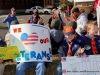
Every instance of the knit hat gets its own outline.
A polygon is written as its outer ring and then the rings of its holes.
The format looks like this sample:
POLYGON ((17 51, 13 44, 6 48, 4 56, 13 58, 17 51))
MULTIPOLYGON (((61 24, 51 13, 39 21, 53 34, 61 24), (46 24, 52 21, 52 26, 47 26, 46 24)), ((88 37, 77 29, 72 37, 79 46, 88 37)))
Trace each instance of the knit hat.
POLYGON ((67 24, 67 26, 72 26, 75 31, 77 27, 77 23, 73 21, 69 21, 67 24))
POLYGON ((12 9, 11 7, 11 11, 15 11, 17 10, 13 7, 12 9))
POLYGON ((58 28, 60 25, 61 24, 59 19, 54 19, 53 21, 52 19, 51 26, 51 27, 56 28, 58 28))
POLYGON ((11 25, 15 25, 20 23, 16 20, 15 20, 11 22, 11 25))
POLYGON ((74 34, 75 34, 75 31, 73 27, 71 26, 69 26, 65 28, 65 35, 74 34))

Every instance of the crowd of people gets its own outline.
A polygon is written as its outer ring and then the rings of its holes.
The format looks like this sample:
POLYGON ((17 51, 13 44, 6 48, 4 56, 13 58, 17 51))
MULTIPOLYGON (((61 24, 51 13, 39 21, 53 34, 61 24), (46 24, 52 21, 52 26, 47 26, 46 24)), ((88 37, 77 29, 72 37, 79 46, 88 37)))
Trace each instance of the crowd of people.
MULTIPOLYGON (((98 34, 98 29, 97 18, 95 9, 94 9, 88 14, 87 15, 84 9, 79 10, 79 8, 74 7, 71 9, 71 13, 70 17, 66 16, 66 14, 62 7, 60 5, 59 7, 56 11, 54 8, 52 15, 49 20, 47 25, 50 30, 50 35, 52 50, 52 54, 58 54, 58 55, 61 61, 61 57, 81 56, 88 55, 96 55, 100 54, 100 50, 99 52, 100 46, 100 36, 98 34)), ((37 67, 36 68, 36 75, 44 75, 46 68, 45 62, 21 62, 17 64, 16 71, 16 75, 25 75, 25 70, 30 67, 33 66, 37 67)), ((7 18, 4 19, 3 22, 4 23, 8 22, 7 23, 8 27, 8 31, 6 35, 4 41, 1 37, 0 42, 0 46, 8 46, 10 45, 9 40, 10 42, 10 25, 12 25, 19 24, 19 23, 15 15, 16 13, 16 12, 15 8, 12 8, 10 14, 8 14, 7 18)), ((27 21, 27 23, 35 24, 44 25, 44 21, 43 20, 39 15, 37 8, 34 12, 35 13, 31 15, 27 21)), ((56 69, 56 75, 62 75, 62 65, 60 61, 56 69)), ((0 75, 3 75, 4 69, 3 61, 1 58, 0 63, 0 75)))

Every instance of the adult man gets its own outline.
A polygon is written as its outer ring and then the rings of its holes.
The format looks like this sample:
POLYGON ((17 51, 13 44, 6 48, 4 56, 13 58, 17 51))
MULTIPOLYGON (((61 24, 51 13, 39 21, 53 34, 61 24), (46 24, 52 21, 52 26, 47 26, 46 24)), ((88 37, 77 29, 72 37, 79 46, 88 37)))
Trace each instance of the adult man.
POLYGON ((11 8, 11 13, 9 13, 7 17, 3 20, 2 21, 3 23, 7 23, 8 27, 9 31, 10 29, 11 22, 15 20, 18 21, 16 15, 16 9, 15 8, 11 8))
POLYGON ((76 7, 72 9, 72 14, 77 18, 76 23, 77 21, 77 27, 76 32, 79 34, 84 34, 85 28, 85 24, 86 24, 88 20, 86 15, 85 14, 80 12, 78 8, 76 8, 76 7))

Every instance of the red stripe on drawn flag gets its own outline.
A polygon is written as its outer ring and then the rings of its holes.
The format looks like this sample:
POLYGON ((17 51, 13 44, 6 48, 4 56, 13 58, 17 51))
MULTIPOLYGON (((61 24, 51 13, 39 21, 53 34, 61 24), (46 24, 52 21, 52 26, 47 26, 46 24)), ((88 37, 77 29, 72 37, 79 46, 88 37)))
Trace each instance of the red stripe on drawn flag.
POLYGON ((67 73, 66 69, 62 69, 62 73, 65 74, 67 73))
POLYGON ((62 57, 62 61, 61 59, 62 62, 66 62, 66 57, 62 57))
POLYGON ((26 38, 28 39, 26 40, 21 40, 25 45, 29 45, 34 44, 38 41, 38 36, 36 32, 34 32, 26 38))

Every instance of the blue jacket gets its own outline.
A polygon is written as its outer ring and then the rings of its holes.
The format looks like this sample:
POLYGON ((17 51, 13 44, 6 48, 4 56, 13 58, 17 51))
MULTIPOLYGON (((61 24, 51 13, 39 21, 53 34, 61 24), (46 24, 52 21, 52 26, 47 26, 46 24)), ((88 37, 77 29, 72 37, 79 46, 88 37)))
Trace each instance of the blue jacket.
POLYGON ((17 20, 18 21, 16 17, 17 16, 12 16, 12 14, 10 18, 6 18, 3 20, 2 21, 3 23, 7 23, 8 27, 9 31, 10 30, 10 26, 12 21, 17 20))
MULTIPOLYGON (((92 51, 91 41, 90 38, 92 38, 88 35, 83 37, 85 46, 85 53, 88 55, 94 55, 92 51)), ((100 36, 95 36, 94 39, 95 39, 96 47, 98 51, 98 54, 100 54, 100 36)))
MULTIPOLYGON (((79 35, 77 35, 75 39, 72 40, 72 47, 71 48, 72 52, 72 56, 74 56, 74 55, 77 51, 79 47, 84 48, 84 42, 81 36, 79 35)), ((66 56, 67 56, 68 48, 68 40, 65 38, 60 47, 58 51, 59 52, 59 56, 60 58, 66 56)))
POLYGON ((6 46, 6 43, 2 40, 0 40, 0 47, 2 47, 6 46))

